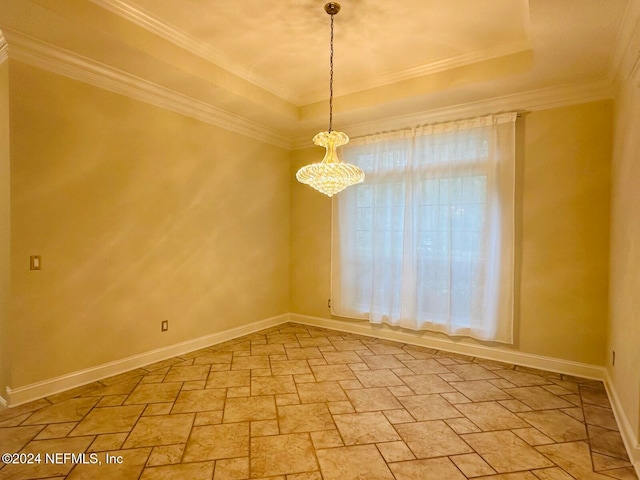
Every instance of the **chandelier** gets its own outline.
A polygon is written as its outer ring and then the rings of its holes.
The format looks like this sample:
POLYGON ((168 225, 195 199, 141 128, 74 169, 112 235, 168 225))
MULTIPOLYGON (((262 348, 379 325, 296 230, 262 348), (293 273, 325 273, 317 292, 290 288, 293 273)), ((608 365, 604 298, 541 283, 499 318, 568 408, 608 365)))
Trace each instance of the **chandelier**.
POLYGON ((296 177, 299 182, 306 184, 330 197, 349 186, 362 182, 365 175, 361 169, 351 164, 341 162, 337 154, 337 148, 348 143, 349 138, 345 133, 332 130, 333 104, 333 63, 334 15, 340 11, 340 4, 333 2, 325 4, 324 10, 331 16, 330 43, 330 69, 329 126, 328 130, 316 134, 313 139, 314 144, 325 147, 326 151, 323 161, 305 166, 298 170, 296 177))

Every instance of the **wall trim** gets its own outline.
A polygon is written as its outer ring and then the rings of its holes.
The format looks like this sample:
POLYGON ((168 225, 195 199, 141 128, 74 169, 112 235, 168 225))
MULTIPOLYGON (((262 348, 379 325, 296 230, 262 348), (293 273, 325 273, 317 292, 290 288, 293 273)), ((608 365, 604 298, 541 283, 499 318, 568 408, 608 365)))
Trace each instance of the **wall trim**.
POLYGON ((4 36, 3 35, 2 31, 0 31, 0 63, 1 65, 4 61, 8 59, 8 45, 6 40, 4 36))
POLYGON ((9 52, 10 57, 38 68, 73 79, 190 117, 242 135, 286 149, 292 148, 290 138, 276 130, 196 99, 89 58, 11 30, 9 52))
POLYGON ((12 407, 19 405, 93 382, 137 368, 223 342, 242 336, 289 321, 289 314, 282 314, 245 325, 153 350, 96 366, 13 389, 7 387, 8 405, 12 407))
MULTIPOLYGON (((138 6, 124 0, 90 0, 95 4, 131 22, 161 38, 217 65, 247 81, 256 85, 298 106, 325 100, 326 92, 316 92, 304 95, 298 95, 290 89, 275 83, 238 64, 215 48, 138 6)), ((358 85, 345 92, 350 93, 391 84, 450 69, 520 52, 531 48, 530 40, 514 42, 433 62, 398 72, 381 74, 374 77, 361 79, 358 85)))
MULTIPOLYGON (((287 150, 308 148, 315 131, 297 135, 293 138, 279 130, 247 119, 238 115, 99 62, 15 31, 9 31, 11 44, 7 46, 0 34, 0 63, 3 57, 10 57, 36 67, 187 116, 216 126, 287 150)), ((462 104, 427 110, 407 115, 402 115, 385 119, 345 125, 343 129, 353 138, 381 131, 393 130, 442 121, 470 117, 503 111, 533 111, 613 98, 615 86, 610 78, 603 78, 598 80, 557 86, 506 95, 462 104)), ((98 0, 97 3, 114 3, 114 0, 98 0)))
MULTIPOLYGON (((389 86, 400 82, 414 79, 477 63, 484 62, 501 57, 531 50, 530 41, 519 41, 452 57, 396 72, 383 73, 370 77, 364 77, 357 84, 341 90, 344 96, 366 90, 389 86)), ((326 97, 326 92, 319 91, 302 96, 297 100, 300 106, 312 103, 324 101, 326 97)))
MULTIPOLYGON (((5 403, 12 407, 96 381, 156 362, 184 354, 288 322, 296 323, 402 342, 406 344, 429 347, 444 351, 461 354, 593 379, 605 380, 607 375, 604 367, 522 352, 512 351, 497 347, 456 342, 450 339, 429 336, 428 332, 416 333, 401 329, 394 329, 385 325, 376 325, 360 321, 345 321, 291 313, 287 313, 254 322, 248 324, 146 352, 13 389, 7 387, 8 399, 5 403)), ((612 399, 618 412, 622 412, 614 390, 612 390, 612 399)), ((628 432, 632 431, 628 424, 621 420, 619 424, 624 426, 628 432)))
POLYGON ((427 347, 449 352, 461 354, 533 368, 598 380, 604 380, 606 371, 604 367, 517 351, 508 350, 496 347, 456 342, 450 339, 433 337, 427 332, 413 332, 398 328, 394 328, 384 325, 374 325, 364 321, 346 321, 295 314, 290 314, 290 321, 292 322, 374 337, 397 341, 408 344, 427 347))
POLYGON ((638 62, 640 43, 640 4, 637 2, 629 2, 619 31, 618 36, 611 63, 610 74, 615 80, 618 85, 623 82, 629 80, 634 73, 638 68, 638 62))
POLYGON ((144 10, 139 6, 120 0, 90 0, 95 4, 111 12, 169 42, 188 51, 269 92, 294 104, 300 101, 290 89, 285 88, 270 81, 265 77, 257 74, 235 62, 215 48, 144 10))
MULTIPOLYGON (((298 135, 292 140, 290 136, 274 128, 263 125, 222 109, 91 59, 20 33, 11 31, 9 46, 0 39, 0 63, 4 55, 42 69, 181 114, 251 138, 289 150, 308 148, 315 131, 298 135)), ((423 111, 416 113, 367 122, 345 125, 344 130, 353 138, 381 131, 393 130, 442 121, 469 117, 504 111, 533 111, 613 98, 614 86, 609 77, 593 81, 570 84, 523 92, 472 102, 423 111)))
MULTIPOLYGON (((383 131, 390 131, 413 127, 427 124, 466 118, 508 111, 518 111, 522 112, 542 110, 613 98, 614 94, 614 84, 610 78, 602 78, 598 80, 569 84, 522 92, 456 105, 422 111, 408 115, 404 115, 354 124, 348 124, 340 129, 348 134, 351 139, 383 131)), ((315 133, 307 132, 296 137, 293 142, 293 150, 309 148, 311 144, 310 139, 315 133)))
POLYGON ((614 415, 620 430, 621 436, 629 457, 639 478, 640 478, 640 444, 635 435, 631 424, 625 413, 616 390, 615 385, 610 376, 608 370, 605 371, 605 385, 611 404, 614 415))
POLYGON ((253 333, 268 328, 290 322, 379 338, 492 360, 605 381, 604 382, 625 447, 637 474, 640 476, 640 445, 635 438, 633 429, 623 409, 611 378, 607 370, 603 367, 522 352, 510 351, 495 347, 459 343, 449 339, 432 337, 386 326, 373 325, 366 322, 345 321, 291 313, 287 313, 176 344, 143 353, 14 389, 7 387, 8 401, 0 395, 0 409, 13 407, 127 371, 253 333))

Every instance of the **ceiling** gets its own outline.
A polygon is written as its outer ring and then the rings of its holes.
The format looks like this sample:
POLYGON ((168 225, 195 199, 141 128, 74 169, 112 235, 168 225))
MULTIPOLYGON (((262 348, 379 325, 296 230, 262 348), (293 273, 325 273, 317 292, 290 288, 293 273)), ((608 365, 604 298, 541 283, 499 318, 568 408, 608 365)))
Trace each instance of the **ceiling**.
MULTIPOLYGON (((335 62, 336 88, 343 94, 449 67, 456 64, 469 63, 530 48, 528 2, 524 0, 479 0, 433 1, 417 0, 394 2, 343 0, 343 6, 335 18, 335 62)), ((299 105, 326 98, 328 89, 330 16, 325 13, 322 1, 286 1, 266 3, 262 0, 189 0, 178 3, 174 0, 135 0, 135 7, 146 15, 157 19, 203 46, 209 59, 272 90, 299 105)), ((108 8, 108 2, 96 2, 108 8)))
MULTIPOLYGON (((199 109, 213 108, 292 138, 326 126, 329 64, 329 17, 324 11, 324 0, 283 0, 271 3, 255 0, 0 0, 0 28, 17 60, 36 62, 36 55, 54 57, 60 62, 75 62, 83 68, 106 71, 130 83, 141 82, 195 101, 199 109)), ((409 116, 416 112, 443 109, 490 99, 569 85, 584 85, 612 78, 621 29, 628 6, 636 0, 463 0, 342 0, 340 13, 335 16, 335 121, 351 125, 409 116)))

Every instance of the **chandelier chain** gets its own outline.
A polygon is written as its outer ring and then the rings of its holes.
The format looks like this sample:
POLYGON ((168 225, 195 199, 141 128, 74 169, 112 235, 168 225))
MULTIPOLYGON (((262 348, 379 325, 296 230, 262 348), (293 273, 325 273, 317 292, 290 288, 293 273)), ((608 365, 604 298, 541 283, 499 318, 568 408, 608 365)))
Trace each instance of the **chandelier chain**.
POLYGON ((330 88, 329 111, 329 126, 328 131, 331 132, 332 130, 333 104, 333 67, 334 45, 334 15, 331 13, 330 42, 330 88))

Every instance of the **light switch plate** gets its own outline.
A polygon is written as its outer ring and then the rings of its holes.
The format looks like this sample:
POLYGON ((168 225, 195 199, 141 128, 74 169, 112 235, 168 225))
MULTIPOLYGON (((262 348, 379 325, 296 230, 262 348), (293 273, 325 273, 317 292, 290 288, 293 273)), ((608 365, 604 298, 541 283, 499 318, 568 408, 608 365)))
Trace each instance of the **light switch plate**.
POLYGON ((33 255, 35 256, 30 256, 30 270, 41 270, 41 256, 39 255, 33 255))

